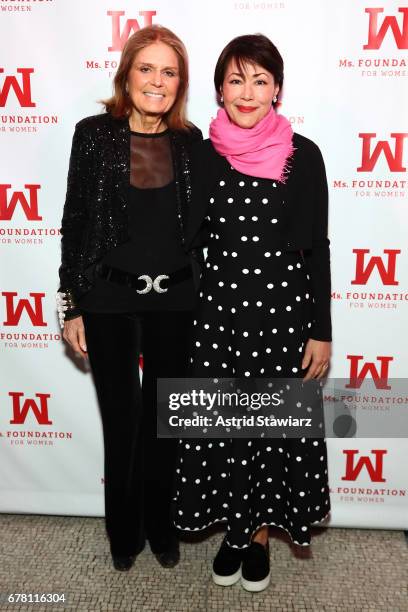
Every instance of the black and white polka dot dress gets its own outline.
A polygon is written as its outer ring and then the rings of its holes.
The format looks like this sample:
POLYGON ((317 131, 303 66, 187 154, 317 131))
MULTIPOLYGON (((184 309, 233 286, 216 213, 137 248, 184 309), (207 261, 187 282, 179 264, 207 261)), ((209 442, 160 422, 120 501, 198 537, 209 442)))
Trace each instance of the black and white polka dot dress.
MULTIPOLYGON (((277 181, 248 177, 225 164, 225 175, 216 182, 210 195, 208 220, 211 234, 195 326, 194 350, 191 361, 194 377, 302 377, 301 362, 311 323, 311 304, 310 281, 300 253, 279 251, 276 247, 284 219, 285 193, 283 185, 277 181)), ((227 543, 234 547, 248 547, 253 532, 263 525, 279 526, 287 531, 296 544, 310 545, 310 525, 322 520, 330 510, 325 439, 274 439, 192 439, 180 441, 180 457, 176 472, 175 525, 182 530, 197 531, 219 521, 227 522, 227 543)))

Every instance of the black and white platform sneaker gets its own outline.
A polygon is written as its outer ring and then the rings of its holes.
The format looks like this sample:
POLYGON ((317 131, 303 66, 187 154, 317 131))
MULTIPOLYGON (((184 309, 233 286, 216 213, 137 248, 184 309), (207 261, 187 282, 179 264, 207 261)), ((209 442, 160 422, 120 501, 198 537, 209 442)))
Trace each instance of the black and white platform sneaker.
POLYGON ((243 558, 241 584, 245 590, 253 592, 259 592, 267 588, 270 582, 269 541, 266 546, 265 546, 257 542, 252 541, 250 546, 245 551, 243 558))
POLYGON ((213 561, 212 576, 214 583, 220 586, 230 586, 236 583, 241 577, 241 567, 244 551, 240 549, 235 549, 229 546, 224 539, 218 552, 213 561))

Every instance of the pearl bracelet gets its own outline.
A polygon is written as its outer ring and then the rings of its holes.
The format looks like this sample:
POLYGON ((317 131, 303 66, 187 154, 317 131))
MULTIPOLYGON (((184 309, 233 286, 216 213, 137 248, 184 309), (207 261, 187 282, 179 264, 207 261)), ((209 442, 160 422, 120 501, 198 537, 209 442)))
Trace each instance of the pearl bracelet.
POLYGON ((56 295, 56 303, 59 321, 59 323, 62 330, 64 328, 65 312, 68 308, 67 302, 65 299, 66 294, 59 291, 56 295))

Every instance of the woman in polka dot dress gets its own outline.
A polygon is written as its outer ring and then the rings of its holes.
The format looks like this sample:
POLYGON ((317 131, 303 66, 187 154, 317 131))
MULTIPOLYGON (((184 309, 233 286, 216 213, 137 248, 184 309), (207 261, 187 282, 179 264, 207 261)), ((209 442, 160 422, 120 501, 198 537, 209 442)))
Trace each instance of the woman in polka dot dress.
MULTIPOLYGON (((215 70, 215 85, 224 106, 210 125, 210 139, 204 142, 197 153, 197 167, 207 171, 199 173, 195 186, 202 197, 193 210, 189 230, 192 242, 204 217, 209 227, 208 253, 196 319, 192 372, 195 377, 292 377, 321 378, 328 367, 331 347, 329 242, 327 238, 327 186, 323 161, 319 149, 313 142, 293 132, 288 121, 275 113, 274 108, 283 79, 283 61, 276 47, 262 34, 237 37, 222 52, 215 70)), ((176 527, 195 532, 221 520, 226 523, 227 533, 213 564, 213 580, 226 587, 240 579, 245 589, 253 591, 263 590, 269 582, 268 525, 278 526, 287 531, 294 543, 305 546, 310 544, 310 525, 325 518, 330 508, 325 443, 323 439, 208 439, 182 440, 176 478, 176 527)))

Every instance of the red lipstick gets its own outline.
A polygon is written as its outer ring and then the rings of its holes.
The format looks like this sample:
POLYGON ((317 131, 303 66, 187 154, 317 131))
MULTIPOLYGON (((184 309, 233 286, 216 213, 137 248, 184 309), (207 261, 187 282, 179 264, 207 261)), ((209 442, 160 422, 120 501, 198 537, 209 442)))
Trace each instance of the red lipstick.
POLYGON ((237 106, 237 108, 240 112, 244 113, 248 113, 252 112, 256 110, 256 107, 248 106, 243 106, 239 105, 241 106, 237 106))

